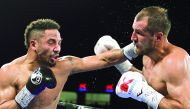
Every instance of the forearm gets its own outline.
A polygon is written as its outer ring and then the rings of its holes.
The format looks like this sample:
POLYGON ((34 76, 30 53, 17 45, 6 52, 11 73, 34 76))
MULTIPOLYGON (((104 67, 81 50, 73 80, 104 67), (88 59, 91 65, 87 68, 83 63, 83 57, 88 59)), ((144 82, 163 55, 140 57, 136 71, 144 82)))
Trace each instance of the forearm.
POLYGON ((118 64, 125 61, 126 60, 128 59, 124 56, 124 55, 122 50, 120 49, 113 49, 115 50, 111 50, 107 52, 101 54, 102 56, 101 60, 102 60, 106 63, 112 66, 113 65, 118 64))
POLYGON ((132 60, 132 59, 137 57, 138 55, 135 53, 134 48, 135 47, 133 43, 130 44, 126 46, 122 49, 123 54, 126 58, 124 59, 127 59, 123 62, 119 64, 115 65, 115 66, 120 72, 122 74, 128 71, 132 71, 143 72, 139 70, 133 66, 133 64, 128 60, 132 60))
POLYGON ((108 62, 108 65, 113 65, 118 69, 121 74, 122 74, 130 70, 132 71, 136 71, 140 72, 139 71, 138 69, 134 69, 133 65, 132 64, 129 60, 131 60, 136 57, 137 57, 137 55, 134 50, 135 46, 134 47, 134 43, 132 43, 128 45, 121 49, 118 43, 115 39, 108 35, 104 35, 106 36, 102 36, 97 42, 94 48, 94 50, 95 54, 99 54, 104 53, 107 51, 111 51, 110 53, 108 52, 106 53, 105 57, 101 58, 103 61, 104 62, 106 62, 106 66, 108 62), (117 52, 116 48, 117 49, 119 50, 117 52), (114 48, 115 50, 113 50, 114 48), (110 54, 112 55, 109 55, 110 54), (112 57, 109 57, 110 56, 112 57), (114 63, 115 62, 117 63, 114 63))
POLYGON ((7 101, 1 104, 0 105, 0 109, 21 109, 19 105, 17 104, 15 100, 9 100, 11 101, 7 101))
POLYGON ((175 100, 164 97, 160 102, 159 104, 159 108, 157 109, 185 109, 187 108, 183 107, 181 103, 175 100))

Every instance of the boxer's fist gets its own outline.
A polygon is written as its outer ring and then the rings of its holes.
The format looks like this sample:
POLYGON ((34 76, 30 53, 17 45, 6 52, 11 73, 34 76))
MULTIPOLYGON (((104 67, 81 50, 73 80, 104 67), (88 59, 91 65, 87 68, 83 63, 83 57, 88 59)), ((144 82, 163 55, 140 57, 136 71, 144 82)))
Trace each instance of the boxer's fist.
POLYGON ((113 49, 120 49, 120 47, 116 40, 111 37, 112 36, 106 35, 104 36, 102 36, 97 42, 94 48, 94 50, 95 54, 99 54, 110 50, 113 49))
MULTIPOLYGON (((147 84, 146 80, 145 80, 143 75, 137 72, 128 71, 128 72, 123 73, 116 87, 116 94, 120 97, 124 98, 128 98, 132 96, 134 96, 135 97, 139 92, 140 94, 141 88, 141 86, 145 85, 146 84, 147 84), (139 86, 137 86, 137 84, 142 84, 139 86)), ((141 101, 139 98, 138 101, 141 101)))
POLYGON ((57 81, 56 83, 56 79, 53 73, 49 68, 43 66, 41 67, 40 67, 33 72, 29 78, 27 83, 26 84, 22 89, 16 96, 15 99, 18 104, 23 108, 27 107, 31 100, 37 95, 45 89, 46 87, 51 89, 56 87, 57 81))
MULTIPOLYGON (((113 49, 120 49, 120 47, 117 41, 110 36, 108 35, 104 35, 106 36, 102 36, 97 42, 94 48, 94 50, 95 54, 99 54, 113 49)), ((121 74, 128 71, 130 68, 131 70, 132 64, 127 60, 119 64, 118 64, 114 66, 119 70, 121 74)))
POLYGON ((26 87, 32 94, 36 95, 38 94, 47 87, 47 88, 51 88, 50 89, 55 87, 56 85, 56 80, 54 75, 52 71, 50 71, 52 70, 46 67, 41 67, 37 69, 31 74, 31 76, 29 78, 28 83, 27 81, 26 87))
POLYGON ((144 78, 141 74, 137 72, 133 72, 129 71, 129 72, 124 73, 120 79, 116 87, 116 93, 119 97, 124 98, 128 98, 130 97, 136 100, 146 103, 154 109, 158 109, 157 108, 161 100, 164 96, 163 95, 159 93, 150 86, 147 83, 144 78))

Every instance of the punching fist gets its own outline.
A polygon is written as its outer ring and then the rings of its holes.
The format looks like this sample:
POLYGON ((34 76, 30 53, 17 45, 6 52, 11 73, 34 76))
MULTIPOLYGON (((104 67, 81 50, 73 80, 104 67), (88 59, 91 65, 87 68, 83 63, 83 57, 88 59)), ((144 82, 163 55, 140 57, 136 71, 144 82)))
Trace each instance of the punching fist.
POLYGON ((94 50, 95 54, 99 54, 113 49, 120 49, 120 47, 116 40, 111 37, 112 36, 106 35, 104 36, 102 36, 97 42, 94 48, 94 50))
POLYGON ((129 72, 124 73, 121 77, 116 87, 116 93, 119 97, 124 98, 129 98, 129 97, 139 101, 142 102, 146 103, 154 109, 157 109, 159 104, 161 100, 164 96, 163 95, 159 93, 147 84, 146 80, 144 78, 140 73, 136 72, 129 71, 129 72))
POLYGON ((26 84, 16 96, 15 99, 18 104, 23 108, 27 107, 28 105, 34 97, 44 90, 46 87, 51 89, 56 87, 57 82, 55 77, 53 73, 49 68, 43 66, 41 67, 40 67, 33 72, 29 78, 27 83, 26 84))
MULTIPOLYGON (((106 36, 102 36, 97 42, 94 48, 94 50, 95 54, 99 54, 113 49, 120 49, 120 47, 117 41, 110 36, 108 35, 104 35, 106 36)), ((121 74, 128 71, 132 66, 132 64, 127 60, 119 64, 115 65, 115 67, 119 70, 121 74)))

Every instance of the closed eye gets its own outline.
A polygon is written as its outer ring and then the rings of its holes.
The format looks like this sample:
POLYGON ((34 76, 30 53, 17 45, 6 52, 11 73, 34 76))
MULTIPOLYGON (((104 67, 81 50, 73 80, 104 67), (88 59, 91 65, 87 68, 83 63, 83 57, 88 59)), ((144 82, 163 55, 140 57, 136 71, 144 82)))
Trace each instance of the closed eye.
POLYGON ((57 42, 53 39, 49 39, 48 41, 49 42, 47 43, 51 45, 56 43, 57 42))
POLYGON ((145 33, 143 31, 135 30, 135 33, 142 36, 145 36, 145 33))

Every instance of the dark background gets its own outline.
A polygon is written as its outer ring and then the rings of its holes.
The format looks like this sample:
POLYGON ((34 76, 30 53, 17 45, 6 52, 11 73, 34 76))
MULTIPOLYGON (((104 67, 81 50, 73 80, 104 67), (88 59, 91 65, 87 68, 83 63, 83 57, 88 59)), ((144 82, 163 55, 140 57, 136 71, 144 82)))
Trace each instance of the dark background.
MULTIPOLYGON (((60 31, 63 39, 61 55, 72 55, 76 56, 81 57, 94 54, 93 49, 96 42, 102 35, 108 34, 115 38, 119 43, 122 47, 130 43, 130 36, 132 32, 131 26, 133 22, 134 16, 143 8, 147 6, 156 5, 162 6, 168 9, 170 18, 172 22, 172 26, 171 31, 169 35, 169 41, 187 50, 187 52, 190 52, 188 43, 190 39, 190 33, 189 29, 190 25, 190 10, 188 0, 119 0, 54 0, 50 1, 46 0, 4 0, 6 1, 0 0, 0 47, 1 45, 0 54, 0 66, 26 53, 26 50, 24 44, 24 31, 26 26, 33 20, 40 18, 50 18, 55 20, 62 26, 60 31)), ((69 77, 69 78, 63 90, 77 91, 78 84, 82 82, 87 82, 90 92, 95 92, 100 93, 104 91, 104 86, 107 84, 112 84, 113 82, 115 88, 115 86, 120 76, 119 72, 113 67, 106 69, 77 74, 69 77)), ((127 99, 122 99, 117 97, 113 92, 111 102, 112 108, 116 109, 120 109, 128 107, 133 108, 142 109, 146 108, 145 104, 137 102, 133 100, 127 99)), ((139 57, 131 62, 140 69, 142 66, 141 57, 139 57)), ((83 104, 81 101, 79 104, 83 104)))

